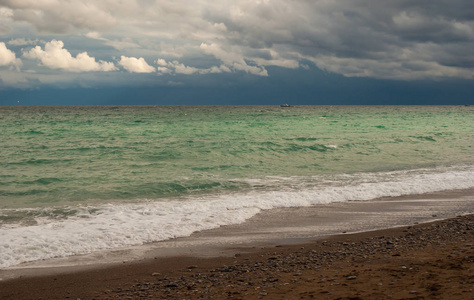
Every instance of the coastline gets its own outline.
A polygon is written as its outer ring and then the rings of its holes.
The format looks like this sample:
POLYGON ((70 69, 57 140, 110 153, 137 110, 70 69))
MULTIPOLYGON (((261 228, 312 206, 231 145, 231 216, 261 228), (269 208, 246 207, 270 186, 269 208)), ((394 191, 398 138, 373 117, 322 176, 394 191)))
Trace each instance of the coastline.
MULTIPOLYGON (((459 213, 442 213, 449 210, 447 206, 457 206, 461 198, 466 206, 463 214, 473 214, 474 189, 429 194, 405 196, 356 202, 342 203, 313 207, 266 211, 242 224, 196 233, 189 237, 145 246, 137 252, 122 250, 114 253, 121 262, 111 260, 106 264, 84 264, 79 257, 75 268, 63 262, 66 267, 59 268, 32 266, 14 271, 6 270, 17 278, 0 280, 0 299, 63 299, 67 297, 86 299, 96 298, 101 299, 118 297, 126 289, 133 299, 139 294, 136 288, 146 283, 149 291, 156 297, 171 298, 178 295, 182 298, 192 298, 200 295, 195 288, 182 290, 180 284, 172 283, 159 287, 158 283, 172 282, 171 277, 184 276, 189 279, 204 273, 213 274, 217 272, 226 276, 234 272, 229 266, 255 265, 265 257, 278 257, 269 261, 279 261, 278 255, 282 256, 281 267, 289 270, 285 263, 297 256, 306 256, 310 253, 329 253, 332 261, 323 273, 317 273, 325 266, 316 264, 310 269, 315 272, 310 277, 314 280, 325 272, 334 272, 334 265, 350 262, 349 256, 339 257, 345 243, 356 249, 352 243, 383 249, 388 253, 379 252, 362 254, 362 249, 352 260, 360 259, 359 255, 383 255, 397 251, 396 255, 387 258, 404 259, 428 251, 435 251, 434 257, 447 259, 444 250, 465 248, 466 257, 470 256, 472 265, 474 216, 456 217, 459 213), (469 229, 462 232, 447 230, 443 234, 435 232, 437 228, 448 228, 444 224, 450 224, 469 229), (410 244, 397 243, 396 239, 407 239, 407 234, 411 234, 410 244), (319 230, 314 226, 315 218, 320 228, 332 230, 319 230), (424 207, 426 211, 421 215, 417 208, 424 207), (393 222, 387 224, 388 216, 392 216, 393 222), (401 219, 410 210, 413 214, 401 219), (351 229, 345 227, 350 220, 351 229), (423 235, 429 236, 433 240, 427 240, 423 235), (436 250, 435 244, 443 246, 436 250), (380 239, 385 243, 381 248, 380 239), (384 221, 376 224, 375 220, 384 221)), ((284 287, 293 285, 290 279, 285 286, 278 286, 283 280, 278 278, 273 286, 285 295, 297 295, 284 287)), ((264 292, 246 294, 252 299, 271 295, 268 289, 264 292)), ((273 270, 272 278, 289 273, 273 270)), ((247 280, 243 279, 230 285, 238 286, 247 280)), ((222 287, 219 294, 232 290, 222 287)), ((333 298, 334 292, 328 292, 327 298, 333 298)), ((472 271, 468 267, 468 275, 472 277, 472 271)), ((236 299, 245 295, 235 294, 236 299)), ((312 261, 320 261, 323 256, 312 261)), ((251 273, 262 270, 256 268, 251 273)), ((381 257, 367 259, 372 261, 381 257)), ((295 273, 304 273, 304 269, 295 273)), ((308 260, 303 265, 309 266, 308 260)), ((361 261, 361 266, 368 265, 361 261)))

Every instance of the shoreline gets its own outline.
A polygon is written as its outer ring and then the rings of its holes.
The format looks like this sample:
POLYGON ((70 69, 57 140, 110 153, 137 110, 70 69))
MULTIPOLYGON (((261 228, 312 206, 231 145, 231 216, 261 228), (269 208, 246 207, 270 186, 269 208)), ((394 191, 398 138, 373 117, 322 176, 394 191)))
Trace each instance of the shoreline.
POLYGON ((474 214, 411 226, 329 237, 321 240, 295 245, 281 245, 254 248, 252 252, 241 254, 236 252, 233 257, 202 258, 192 257, 178 257, 172 260, 163 258, 97 270, 58 275, 16 279, 0 283, 0 299, 137 299, 150 297, 156 299, 203 299, 212 297, 218 299, 230 298, 237 299, 308 299, 312 298, 329 299, 471 299, 474 283, 474 214))
MULTIPOLYGON (((194 275, 234 263, 254 262, 262 256, 269 256, 277 251, 287 257, 299 252, 301 248, 324 252, 340 251, 341 241, 351 244, 379 236, 403 235, 406 227, 431 229, 432 224, 443 224, 443 222, 456 222, 461 219, 470 224, 474 222, 472 214, 462 217, 450 216, 446 217, 439 213, 433 213, 435 203, 441 213, 446 210, 448 204, 457 205, 458 201, 465 198, 466 210, 464 214, 473 212, 474 189, 405 196, 364 201, 324 205, 324 209, 318 212, 325 215, 326 227, 332 227, 333 233, 319 234, 308 222, 314 222, 316 216, 314 208, 287 209, 266 211, 244 223, 196 233, 189 237, 147 245, 133 253, 127 253, 128 250, 119 250, 115 254, 121 259, 127 256, 131 259, 101 264, 84 264, 80 267, 69 266, 57 268, 51 266, 33 267, 29 269, 6 270, 17 274, 13 278, 0 281, 0 299, 36 299, 42 297, 46 299, 56 299, 68 297, 86 299, 93 298, 106 299, 110 293, 117 294, 127 288, 136 296, 135 290, 129 288, 140 282, 153 282, 177 274, 194 275), (426 208, 428 215, 416 218, 412 216, 388 226, 376 225, 371 221, 359 230, 349 231, 339 227, 334 227, 334 222, 342 223, 349 213, 358 217, 354 220, 383 219, 388 215, 379 215, 388 208, 396 208, 401 215, 419 206, 426 208), (299 209, 300 215, 297 223, 288 224, 289 219, 281 217, 285 215, 294 217, 299 209), (338 217, 327 215, 328 211, 340 216, 338 217), (323 246, 326 250, 316 249, 323 246), (321 246, 323 240, 328 242, 321 246), (221 240, 227 234, 227 239, 221 240), (25 290, 25 285, 31 288, 25 290), (201 244, 195 242, 200 240, 201 244)), ((456 238, 469 238, 472 243, 472 231, 467 231, 470 234, 456 238)), ((449 232, 448 237, 454 240, 457 233, 449 232)), ((83 257, 76 257, 76 263, 80 264, 83 257)), ((427 245, 420 245, 417 250, 426 249, 427 245)), ((178 290, 168 288, 171 294, 178 290)), ((395 221, 400 215, 392 215, 395 221)), ((430 241, 430 243, 439 243, 443 241, 430 241)), ((256 298, 265 296, 255 294, 256 298)), ((106 260, 111 257, 101 257, 106 260)), ((472 245, 468 250, 472 252, 472 245)), ((156 290, 153 295, 158 295, 156 290)))
POLYGON ((194 232, 191 236, 182 237, 135 246, 97 251, 89 254, 77 255, 27 262, 0 270, 0 281, 21 276, 38 276, 48 274, 80 271, 86 269, 104 268, 113 265, 158 257, 183 256, 209 257, 230 256, 227 249, 235 247, 243 249, 267 245, 304 243, 309 240, 334 235, 378 230, 450 218, 460 215, 474 213, 474 188, 420 194, 378 198, 370 200, 339 202, 302 207, 280 208, 264 210, 242 223, 231 225, 224 225, 217 228, 194 232))

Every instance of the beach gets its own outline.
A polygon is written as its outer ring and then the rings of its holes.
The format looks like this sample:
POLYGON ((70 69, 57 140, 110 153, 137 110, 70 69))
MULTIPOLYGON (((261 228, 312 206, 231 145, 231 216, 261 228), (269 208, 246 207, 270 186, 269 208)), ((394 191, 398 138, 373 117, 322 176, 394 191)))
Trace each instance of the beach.
POLYGON ((260 1, 82 0, 54 1, 0 0, 0 300, 114 299, 473 299, 474 223, 474 46, 474 6, 467 1, 353 1, 260 1))
MULTIPOLYGON (((307 234, 316 227, 324 227, 324 218, 313 218, 312 226, 308 223, 311 217, 301 218, 291 225, 282 220, 282 212, 269 210, 269 214, 278 213, 279 218, 256 217, 241 225, 227 226, 197 233, 188 238, 149 245, 140 258, 127 259, 127 251, 122 251, 123 262, 100 263, 76 265, 64 263, 62 268, 44 265, 9 271, 14 278, 0 280, 0 299, 138 299, 142 298, 163 299, 312 299, 471 299, 473 286, 474 236, 474 217, 472 213, 473 189, 440 193, 379 199, 370 205, 358 202, 342 204, 338 207, 329 205, 325 213, 333 224, 343 224, 349 215, 357 215, 357 219, 368 219, 368 228, 353 228, 335 227, 343 232, 327 234, 307 234), (413 210, 413 203, 422 204, 429 215, 384 225, 392 228, 380 228, 366 216, 378 215, 377 219, 388 220, 383 211, 392 213, 402 207, 413 210), (454 215, 446 219, 438 214, 455 201, 458 207, 461 198, 466 204, 463 216, 454 215), (292 236, 289 229, 283 239, 275 239, 271 229, 282 232, 281 227, 282 222, 294 228, 292 236), (297 230, 296 223, 309 230, 297 230), (226 242, 213 243, 215 239, 226 242), (439 212, 435 214, 435 207, 439 207, 439 212), (348 206, 353 213, 347 214, 348 206), (250 237, 246 238, 243 232, 247 232, 250 237), (222 235, 229 237, 222 240, 222 235)), ((295 211, 287 209, 288 214, 294 215, 295 211)))

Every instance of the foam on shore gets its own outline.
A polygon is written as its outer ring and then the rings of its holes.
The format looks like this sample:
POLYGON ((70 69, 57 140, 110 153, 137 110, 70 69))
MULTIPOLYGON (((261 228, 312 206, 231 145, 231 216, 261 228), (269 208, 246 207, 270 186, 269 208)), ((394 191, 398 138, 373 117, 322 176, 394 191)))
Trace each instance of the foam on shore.
MULTIPOLYGON (((144 201, 140 203, 75 208, 76 214, 60 219, 43 218, 36 225, 30 226, 4 227, 0 228, 0 267, 5 268, 36 260, 90 253, 101 250, 118 248, 188 236, 195 232, 219 227, 223 225, 240 224, 263 210, 290 207, 302 207, 348 201, 359 201, 391 196, 410 195, 447 190, 474 188, 474 167, 467 166, 454 168, 429 170, 419 170, 341 175, 332 182, 327 178, 319 183, 315 177, 309 183, 298 186, 282 185, 281 189, 257 191, 240 194, 212 195, 189 199, 172 199, 165 201, 144 201)), ((289 178, 280 182, 300 181, 289 178)))

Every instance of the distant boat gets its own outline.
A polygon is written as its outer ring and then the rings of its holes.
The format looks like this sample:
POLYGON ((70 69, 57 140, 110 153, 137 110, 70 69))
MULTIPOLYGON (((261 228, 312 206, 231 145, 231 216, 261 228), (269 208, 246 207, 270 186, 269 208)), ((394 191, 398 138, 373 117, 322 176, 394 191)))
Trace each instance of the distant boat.
POLYGON ((291 105, 287 104, 284 104, 280 105, 280 107, 293 107, 291 105))

